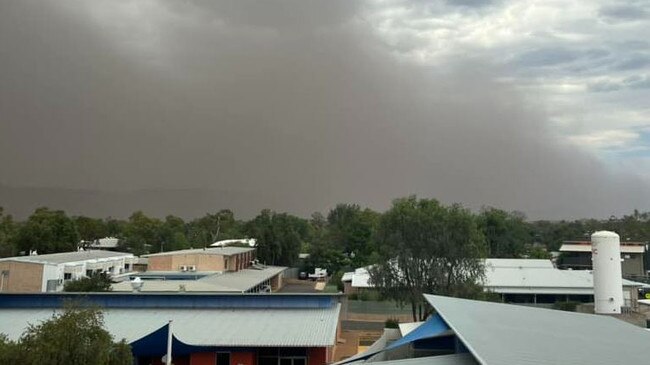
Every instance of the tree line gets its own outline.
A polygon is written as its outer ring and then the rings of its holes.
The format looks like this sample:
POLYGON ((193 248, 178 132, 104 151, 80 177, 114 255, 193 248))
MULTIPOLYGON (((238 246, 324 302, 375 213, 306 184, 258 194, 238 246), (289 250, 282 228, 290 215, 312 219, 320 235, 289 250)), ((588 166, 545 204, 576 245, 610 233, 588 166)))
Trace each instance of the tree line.
MULTIPOLYGON (((589 219, 550 221, 528 221, 522 213, 487 207, 478 212, 472 212, 457 205, 445 207, 435 200, 411 197, 396 200, 387 212, 379 212, 353 204, 339 204, 325 214, 314 213, 309 219, 266 209, 250 220, 238 219, 231 210, 221 210, 189 221, 170 214, 162 219, 137 211, 126 219, 71 216, 60 210, 39 207, 25 221, 17 221, 0 207, 0 257, 28 254, 31 249, 43 254, 76 250, 81 241, 89 242, 105 237, 119 238, 119 249, 136 255, 181 249, 205 247, 218 240, 238 238, 256 238, 258 243, 258 259, 268 264, 292 266, 298 264, 298 253, 309 253, 311 257, 301 264, 307 269, 317 266, 324 267, 333 272, 382 262, 391 250, 387 242, 398 225, 389 219, 395 210, 402 209, 405 201, 429 203, 448 209, 460 209, 475 226, 477 240, 484 246, 481 252, 482 256, 507 258, 526 257, 536 258, 547 257, 547 251, 557 250, 564 240, 585 239, 595 230, 606 229, 618 232, 623 240, 646 241, 650 235, 650 212, 642 213, 635 211, 628 215, 601 220, 589 219)), ((445 225, 428 226, 429 233, 439 232, 445 225)), ((414 232, 421 227, 417 226, 407 228, 414 232)), ((446 217, 438 216, 439 222, 445 222, 446 217)), ((436 213, 431 210, 420 214, 426 215, 436 213)), ((449 244, 458 244, 453 239, 449 244)), ((444 214, 457 212, 452 210, 444 214)))

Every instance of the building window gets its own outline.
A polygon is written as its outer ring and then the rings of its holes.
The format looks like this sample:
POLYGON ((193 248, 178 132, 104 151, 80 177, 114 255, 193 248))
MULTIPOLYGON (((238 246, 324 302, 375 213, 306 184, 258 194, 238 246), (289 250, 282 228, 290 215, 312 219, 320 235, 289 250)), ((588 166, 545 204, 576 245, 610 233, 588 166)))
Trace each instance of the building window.
POLYGON ((258 353, 258 365, 307 365, 307 352, 305 348, 266 348, 264 349, 260 349, 258 353))
POLYGON ((70 273, 64 273, 64 280, 71 280, 72 278, 72 274, 70 273))
POLYGON ((230 365, 230 353, 226 352, 218 352, 216 356, 216 365, 230 365))

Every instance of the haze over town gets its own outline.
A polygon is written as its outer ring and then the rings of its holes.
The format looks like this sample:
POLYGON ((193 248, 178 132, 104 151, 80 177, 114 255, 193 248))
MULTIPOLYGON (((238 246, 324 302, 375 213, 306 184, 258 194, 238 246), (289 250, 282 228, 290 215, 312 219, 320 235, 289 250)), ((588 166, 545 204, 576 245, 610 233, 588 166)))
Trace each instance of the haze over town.
POLYGON ((525 212, 530 218, 603 217, 650 209, 650 145, 648 7, 646 2, 527 2, 507 1, 417 2, 283 1, 280 6, 254 2, 101 1, 81 2, 3 1, 0 7, 0 202, 8 212, 24 218, 40 205, 63 209, 72 214, 125 217, 139 208, 150 214, 194 217, 226 207, 247 218, 266 208, 307 216, 314 211, 324 211, 342 201, 384 210, 394 198, 414 194, 477 208, 484 205, 525 212))

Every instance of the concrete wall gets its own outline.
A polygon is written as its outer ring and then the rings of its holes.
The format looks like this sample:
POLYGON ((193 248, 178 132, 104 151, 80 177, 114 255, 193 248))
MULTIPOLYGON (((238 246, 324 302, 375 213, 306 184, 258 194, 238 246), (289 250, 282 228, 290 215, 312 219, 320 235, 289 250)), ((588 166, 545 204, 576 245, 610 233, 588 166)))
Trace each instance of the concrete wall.
POLYGON ((280 289, 283 285, 283 273, 280 273, 275 276, 271 278, 271 288, 273 292, 274 292, 280 289))
POLYGON ((0 264, 0 276, 2 292, 41 292, 43 288, 43 264, 37 263, 31 263, 15 261, 2 261, 0 264), (5 275, 1 275, 2 272, 9 272, 5 275))

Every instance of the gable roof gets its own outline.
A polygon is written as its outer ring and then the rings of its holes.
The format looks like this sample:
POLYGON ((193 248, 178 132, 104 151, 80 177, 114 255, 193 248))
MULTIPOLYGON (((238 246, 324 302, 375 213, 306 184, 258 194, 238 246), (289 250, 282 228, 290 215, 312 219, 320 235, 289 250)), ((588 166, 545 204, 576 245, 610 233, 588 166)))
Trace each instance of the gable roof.
POLYGON ((573 365, 583 364, 598 365, 647 363, 646 349, 650 341, 650 332, 608 316, 585 314, 497 303, 485 302, 430 295, 424 295, 427 300, 473 355, 479 363, 485 365, 508 364, 519 364, 552 365, 556 364, 573 365))

